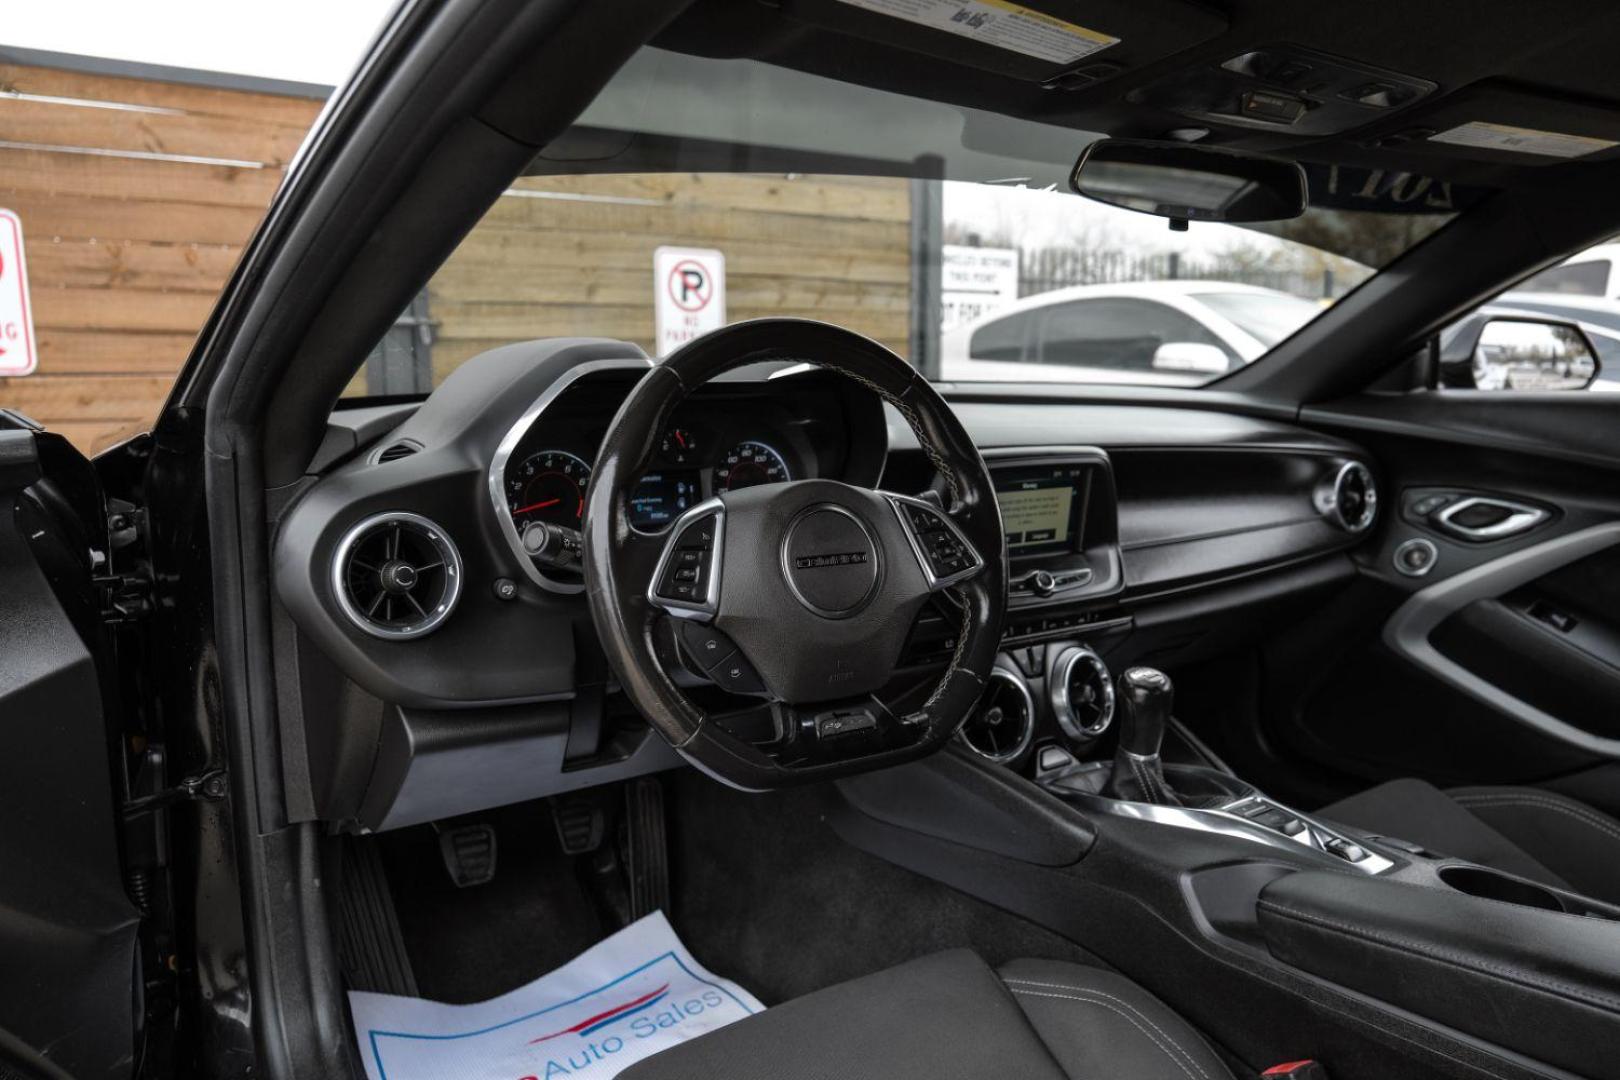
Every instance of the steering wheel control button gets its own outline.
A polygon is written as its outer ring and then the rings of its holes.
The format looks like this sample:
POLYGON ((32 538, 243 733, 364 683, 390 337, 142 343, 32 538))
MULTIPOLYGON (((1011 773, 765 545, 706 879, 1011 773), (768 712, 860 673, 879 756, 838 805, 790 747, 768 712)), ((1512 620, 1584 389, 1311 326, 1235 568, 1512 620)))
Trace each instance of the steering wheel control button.
POLYGON ((691 657, 703 672, 708 673, 737 652, 736 646, 725 634, 709 626, 688 620, 681 623, 679 629, 682 642, 691 657))
POLYGON ((709 678, 719 687, 730 692, 742 694, 761 694, 766 692, 760 677, 740 651, 734 651, 708 672, 709 678))
POLYGON ((679 519, 671 531, 672 538, 662 555, 649 592, 650 602, 671 614, 686 618, 712 617, 718 610, 717 584, 724 517, 723 509, 716 499, 689 510, 679 519))
POLYGON ((886 493, 907 535, 915 554, 932 590, 942 589, 966 579, 979 571, 983 565, 977 553, 944 512, 927 501, 886 493))
POLYGON ((881 573, 876 542, 861 519, 842 507, 827 503, 805 508, 788 526, 782 544, 783 573, 794 596, 808 609, 827 618, 844 618, 859 612, 875 593, 881 573))
POLYGON ((1421 577, 1427 575, 1434 567, 1438 558, 1438 549, 1432 541, 1419 537, 1402 542, 1395 550, 1393 560, 1395 569, 1404 576, 1413 577, 1421 577))

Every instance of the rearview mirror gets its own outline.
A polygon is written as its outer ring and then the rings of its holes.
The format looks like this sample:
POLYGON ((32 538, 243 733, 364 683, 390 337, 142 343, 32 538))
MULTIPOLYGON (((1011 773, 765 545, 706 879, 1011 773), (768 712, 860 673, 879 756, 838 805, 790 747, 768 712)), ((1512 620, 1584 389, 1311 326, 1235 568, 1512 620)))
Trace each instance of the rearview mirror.
POLYGON ((1598 362, 1594 348, 1582 330, 1572 323, 1512 317, 1492 317, 1482 326, 1471 356, 1471 370, 1474 387, 1481 390, 1544 391, 1578 390, 1586 388, 1597 374, 1598 362))
POLYGON ((1212 375, 1225 374, 1229 366, 1228 357, 1219 347, 1203 343, 1185 342, 1166 342, 1157 348, 1152 358, 1151 365, 1154 370, 1212 375))
POLYGON ((1106 204, 1177 220, 1238 223, 1282 220, 1297 217, 1305 211, 1307 196, 1305 172, 1298 164, 1220 149, 1175 142, 1105 139, 1093 143, 1082 153, 1070 180, 1075 193, 1106 204))

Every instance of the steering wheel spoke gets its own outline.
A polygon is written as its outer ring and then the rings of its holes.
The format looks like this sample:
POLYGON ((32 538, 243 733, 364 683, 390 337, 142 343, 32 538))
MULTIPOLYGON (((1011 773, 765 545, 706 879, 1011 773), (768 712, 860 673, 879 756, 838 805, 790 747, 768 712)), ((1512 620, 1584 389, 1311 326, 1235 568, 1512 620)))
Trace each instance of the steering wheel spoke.
POLYGON ((710 622, 718 615, 723 567, 726 509, 722 499, 714 498, 690 508, 672 524, 655 569, 648 579, 647 596, 649 603, 676 618, 710 622))
POLYGON ((928 500, 882 490, 879 494, 889 503, 900 522, 930 593, 948 589, 980 574, 986 565, 983 557, 947 512, 928 500))

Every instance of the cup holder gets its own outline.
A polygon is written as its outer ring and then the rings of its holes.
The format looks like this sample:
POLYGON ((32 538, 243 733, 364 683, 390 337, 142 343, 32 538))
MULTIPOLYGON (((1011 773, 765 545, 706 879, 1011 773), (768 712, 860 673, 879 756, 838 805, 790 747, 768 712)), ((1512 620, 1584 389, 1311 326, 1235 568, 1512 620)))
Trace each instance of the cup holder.
POLYGON ((1472 896, 1552 911, 1565 912, 1569 910, 1559 896, 1550 890, 1530 882, 1518 879, 1481 867, 1465 865, 1450 865, 1439 868, 1438 875, 1444 883, 1456 890, 1472 896))

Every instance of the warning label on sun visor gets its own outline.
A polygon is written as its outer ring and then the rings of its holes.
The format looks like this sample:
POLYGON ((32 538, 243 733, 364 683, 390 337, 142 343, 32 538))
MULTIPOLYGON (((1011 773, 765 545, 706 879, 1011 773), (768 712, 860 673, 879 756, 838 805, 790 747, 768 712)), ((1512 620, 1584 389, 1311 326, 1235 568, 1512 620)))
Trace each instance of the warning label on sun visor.
POLYGON ((853 6, 948 32, 986 44, 1058 64, 1070 64, 1118 43, 1121 39, 1003 0, 842 0, 853 6))
POLYGON ((1430 136, 1429 141, 1481 148, 1564 158, 1580 157, 1620 145, 1613 141, 1597 138, 1476 121, 1464 124, 1430 136))

